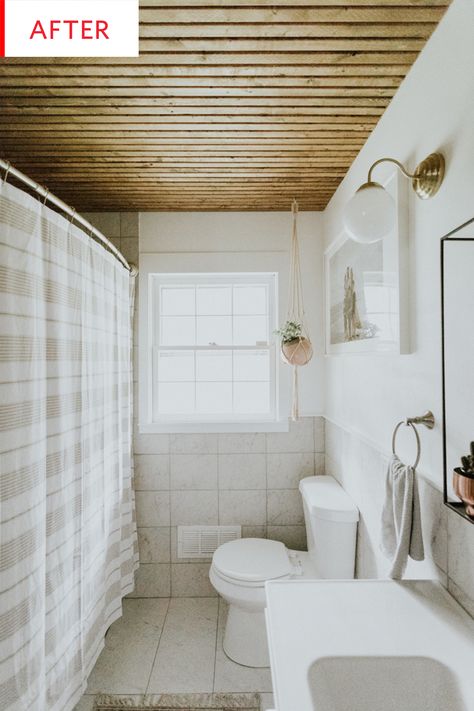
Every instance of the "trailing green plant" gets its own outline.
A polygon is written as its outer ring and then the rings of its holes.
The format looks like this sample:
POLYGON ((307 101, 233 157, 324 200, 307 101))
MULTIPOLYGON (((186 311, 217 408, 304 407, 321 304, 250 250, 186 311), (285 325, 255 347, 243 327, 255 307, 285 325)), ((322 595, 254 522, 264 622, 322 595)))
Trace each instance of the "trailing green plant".
POLYGON ((274 334, 279 336, 282 342, 283 343, 287 343, 292 341, 301 337, 303 333, 303 328, 302 324, 295 321, 288 320, 282 327, 274 331, 274 334))
POLYGON ((470 443, 470 454, 461 457, 462 469, 467 473, 474 475, 474 441, 470 443))

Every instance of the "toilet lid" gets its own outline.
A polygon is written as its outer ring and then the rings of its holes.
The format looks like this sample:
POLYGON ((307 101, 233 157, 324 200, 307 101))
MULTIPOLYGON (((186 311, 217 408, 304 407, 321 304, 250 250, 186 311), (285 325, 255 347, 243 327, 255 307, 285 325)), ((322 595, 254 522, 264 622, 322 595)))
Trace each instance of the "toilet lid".
POLYGON ((266 539, 246 538, 225 543, 216 550, 213 556, 213 563, 217 571, 230 578, 255 582, 275 579, 289 575, 291 571, 291 566, 287 550, 283 543, 266 539))

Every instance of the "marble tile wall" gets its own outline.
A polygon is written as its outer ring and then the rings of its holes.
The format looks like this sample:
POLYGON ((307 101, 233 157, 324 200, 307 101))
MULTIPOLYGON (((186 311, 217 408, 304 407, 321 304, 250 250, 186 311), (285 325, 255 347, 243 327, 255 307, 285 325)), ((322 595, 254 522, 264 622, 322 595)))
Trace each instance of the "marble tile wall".
MULTIPOLYGON (((384 498, 384 484, 388 458, 352 433, 326 420, 325 430, 326 436, 325 442, 326 472, 339 480, 359 508, 361 516, 358 529, 357 556, 356 570, 358 578, 374 578, 385 577, 388 563, 380 551, 380 519, 384 498)), ((421 503, 422 521, 426 560, 420 564, 409 560, 406 576, 412 578, 432 578, 439 579, 467 611, 474 616, 474 526, 444 506, 442 492, 420 474, 418 478, 421 503)))
POLYGON ((255 434, 198 434, 143 435, 137 433, 135 438, 136 498, 140 556, 140 565, 134 597, 203 596, 215 595, 208 579, 209 560, 177 559, 177 529, 178 525, 241 524, 243 536, 271 537, 293 548, 305 549, 306 541, 302 505, 297 487, 300 479, 315 473, 324 473, 324 421, 320 418, 304 418, 296 423, 291 423, 289 433, 255 434))

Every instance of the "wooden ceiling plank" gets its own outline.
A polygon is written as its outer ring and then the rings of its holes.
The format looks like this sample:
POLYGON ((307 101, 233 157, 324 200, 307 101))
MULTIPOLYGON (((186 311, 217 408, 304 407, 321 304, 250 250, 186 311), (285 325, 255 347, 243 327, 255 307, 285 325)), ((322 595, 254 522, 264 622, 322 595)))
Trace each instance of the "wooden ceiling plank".
MULTIPOLYGON (((312 88, 277 87, 265 88, 259 88, 244 87, 240 88, 222 87, 218 89, 211 87, 183 87, 166 89, 146 88, 125 88, 109 87, 106 92, 115 97, 134 97, 153 96, 159 94, 164 97, 179 96, 188 98, 207 97, 217 98, 236 97, 246 98, 251 97, 297 98, 334 97, 343 93, 346 97, 363 98, 392 98, 395 92, 394 88, 365 87, 365 85, 354 88, 344 87, 343 91, 339 88, 328 87, 312 88)), ((41 88, 19 87, 0 87, 0 97, 28 96, 37 98, 42 97, 46 100, 50 96, 73 96, 78 90, 77 88, 59 87, 52 89, 48 87, 41 88)), ((83 95, 100 97, 103 92, 102 88, 88 88, 80 90, 83 95)))
POLYGON ((65 153, 64 148, 60 148, 56 151, 54 146, 38 148, 34 151, 18 148, 15 151, 16 145, 13 140, 8 147, 10 154, 22 156, 31 161, 37 161, 48 162, 48 156, 53 156, 58 163, 85 162, 92 165, 99 163, 105 166, 119 163, 150 164, 166 159, 194 157, 198 159, 208 157, 229 160, 233 159, 262 158, 266 160, 273 157, 281 157, 290 158, 299 156, 310 158, 338 158, 347 159, 354 156, 357 151, 356 147, 329 146, 325 148, 317 148, 301 143, 295 143, 288 147, 283 147, 279 144, 271 144, 264 151, 258 144, 250 145, 246 144, 239 147, 226 150, 199 148, 192 150, 179 150, 172 146, 167 150, 143 151, 137 148, 124 151, 117 151, 114 147, 109 150, 93 151, 95 162, 91 158, 91 151, 74 151, 65 153))
MULTIPOLYGON (((84 117, 104 117, 103 120, 114 118, 116 122, 123 122, 131 120, 151 121, 156 118, 173 116, 178 117, 189 116, 193 117, 204 116, 214 117, 231 115, 230 107, 190 107, 143 109, 135 111, 128 109, 120 111, 106 107, 48 107, 30 106, 16 107, 8 105, 3 107, 3 117, 5 124, 9 121, 26 122, 35 118, 40 110, 44 121, 48 118, 65 121, 80 119, 84 117)), ((309 116, 315 122, 345 123, 353 117, 358 117, 357 121, 367 126, 376 124, 383 109, 373 109, 369 114, 367 109, 358 107, 323 108, 299 106, 295 107, 270 107, 241 107, 239 111, 240 116, 259 117, 296 117, 309 116)))
MULTIPOLYGON (((218 188, 221 198, 226 197, 233 199, 238 197, 242 198, 247 197, 254 198, 260 194, 266 197, 270 200, 274 197, 285 197, 290 205, 292 200, 295 196, 295 191, 297 196, 316 196, 322 194, 327 195, 327 191, 308 190, 297 186, 291 186, 280 189, 270 186, 268 190, 263 190, 255 186, 246 190, 245 189, 237 190, 235 186, 211 185, 208 189, 198 190, 193 186, 188 190, 174 186, 165 191, 162 186, 158 186, 155 191, 150 189, 148 190, 147 200, 152 199, 154 195, 159 199, 164 199, 168 198, 175 199, 178 205, 181 197, 189 196, 193 199, 206 199, 218 188)), ((130 189, 120 185, 109 187, 114 196, 124 196, 128 199, 135 199, 140 196, 140 189, 137 188, 135 193, 130 189)), ((73 196, 77 195, 79 199, 83 195, 93 195, 94 191, 89 188, 85 191, 74 188, 72 192, 73 196)), ((336 186, 331 186, 330 190, 334 190, 336 186)), ((107 188, 102 188, 106 192, 107 188)))
POLYGON ((31 119, 25 120, 15 120, 15 126, 10 121, 0 117, 0 125, 7 135, 11 132, 22 131, 61 132, 70 130, 87 132, 104 130, 108 133, 125 132, 130 132, 138 136, 151 131, 153 134, 172 129, 176 131, 188 130, 211 131, 228 130, 282 130, 314 130, 332 133, 366 133, 375 126, 376 122, 363 123, 356 121, 343 123, 339 122, 313 120, 311 116, 245 116, 220 116, 216 117, 202 116, 167 120, 163 119, 145 122, 115 121, 99 120, 89 117, 66 122, 54 120, 48 118, 43 119, 41 127, 31 119))
MULTIPOLYGON (((136 183, 147 184, 183 182, 202 181, 202 183, 210 183, 221 180, 232 180, 237 181, 244 177, 249 178, 249 182, 267 180, 272 177, 276 181, 283 179, 313 182, 317 178, 325 177, 328 182, 333 182, 345 176, 345 170, 319 170, 315 169, 304 171, 300 169, 280 169, 276 167, 264 169, 256 169, 246 168, 236 169, 224 168, 213 170, 196 166, 178 171, 163 171, 150 176, 140 176, 124 178, 124 172, 102 176, 102 182, 105 184, 118 181, 128 185, 136 183)), ((78 185, 86 183, 90 188, 95 179, 95 175, 77 172, 73 175, 62 174, 54 177, 65 184, 72 182, 78 185)))
POLYGON ((249 77, 253 79, 267 76, 316 78, 321 77, 369 77, 386 76, 404 77, 411 65, 407 64, 346 64, 341 62, 337 64, 314 64, 264 65, 230 65, 211 66, 207 65, 191 66, 153 66, 144 68, 135 66, 105 67, 99 66, 91 67, 77 66, 26 66, 8 65, 2 68, 1 84, 7 77, 10 81, 14 78, 34 80, 36 86, 39 80, 57 78, 74 80, 75 84, 86 83, 92 79, 103 82, 118 77, 124 85, 126 79, 133 82, 138 79, 153 79, 156 83, 160 80, 173 78, 187 81, 212 77, 224 79, 249 77))
POLYGON ((331 97, 304 97, 299 99, 295 97, 249 97, 241 98, 228 97, 224 99, 217 97, 202 97, 198 99, 193 97, 154 97, 132 98, 124 97, 118 98, 108 97, 105 103, 103 97, 90 97, 86 98, 82 96, 68 97, 4 97, 3 104, 20 107, 31 105, 41 106, 44 102, 48 107, 59 106, 84 106, 93 107, 106 105, 112 108, 124 109, 138 106, 146 108, 165 107, 198 107, 202 106, 241 107, 257 107, 290 106, 295 108, 299 106, 341 108, 339 107, 385 108, 387 104, 386 98, 372 97, 359 97, 340 95, 331 97))
MULTIPOLYGON (((221 164, 220 169, 214 164, 204 164, 200 169, 204 173, 214 175, 228 173, 241 175, 245 172, 257 175, 279 174, 317 177, 332 176, 345 176, 346 165, 313 164, 306 166, 303 162, 299 164, 283 162, 268 165, 256 163, 247 164, 238 164, 229 168, 227 164, 221 164)), ((71 179, 75 179, 79 176, 85 175, 90 181, 94 181, 103 179, 123 177, 125 165, 120 170, 101 173, 91 170, 86 171, 81 167, 68 170, 55 170, 55 179, 67 182, 71 179)), ((195 169, 198 164, 183 165, 178 168, 173 164, 163 166, 163 170, 149 171, 144 172, 138 179, 146 181, 155 180, 163 175, 176 174, 177 176, 184 175, 195 169)), ((31 166, 31 170, 38 172, 39 166, 31 166)))
POLYGON ((20 73, 31 70, 40 74, 46 70, 66 70, 74 74, 76 70, 85 74, 89 72, 106 72, 110 69, 119 71, 133 72, 141 68, 145 70, 167 69, 176 72, 195 65, 204 68, 231 68, 232 66, 254 68, 261 65, 270 68, 280 65, 299 65, 323 67, 329 65, 367 65, 411 66, 417 56, 417 52, 396 50, 379 52, 372 51, 366 52, 361 51, 329 52, 315 51, 311 52, 294 50, 290 52, 261 52, 254 50, 247 53, 237 52, 173 52, 148 53, 135 58, 49 58, 6 58, 1 60, 3 69, 17 69, 20 73))
MULTIPOLYGON (((445 7, 450 3, 445 0, 271 0, 271 7, 288 7, 295 8, 299 7, 340 6, 347 7, 358 6, 371 6, 388 7, 392 6, 403 7, 445 7)), ((207 2, 200 0, 140 0, 140 7, 142 11, 146 8, 168 8, 173 9, 185 7, 207 7, 212 8, 225 7, 268 7, 268 0, 211 0, 207 2)))
MULTIPOLYGON (((289 89, 293 90, 301 88, 327 88, 352 87, 359 88, 361 83, 360 77, 348 76, 332 76, 329 80, 325 77, 288 77, 275 75, 269 77, 247 76, 212 77, 206 76, 190 78, 182 77, 87 77, 82 78, 68 77, 36 77, 30 78, 29 83, 31 89, 38 89, 45 87, 52 91, 57 88, 76 89, 86 94, 91 90, 127 89, 133 91, 147 88, 173 91, 183 89, 193 90, 210 89, 215 94, 221 89, 236 88, 247 89, 268 88, 289 89)), ((400 76, 365 76, 363 85, 367 87, 397 88, 401 80, 400 76)), ((21 88, 22 84, 21 79, 14 77, 4 76, 1 83, 1 90, 6 92, 10 89, 21 88)))
POLYGON ((347 78, 352 80, 386 78, 391 76, 392 80, 403 78, 410 67, 404 64, 362 64, 352 65, 342 64, 320 65, 291 64, 275 66, 235 66, 179 67, 179 71, 167 71, 168 67, 159 67, 137 71, 136 67, 114 67, 115 71, 102 67, 87 71, 65 71, 60 67, 48 67, 33 71, 28 68, 7 66, 2 71, 2 77, 0 81, 3 86, 15 86, 15 80, 21 82, 28 78, 36 86, 47 86, 46 81, 50 80, 52 86, 60 85, 68 81, 74 86, 93 86, 98 83, 104 86, 134 86, 136 79, 141 86, 167 86, 176 80, 178 86, 186 86, 197 79, 202 83, 210 79, 229 82, 261 81, 267 78, 286 80, 297 78, 301 81, 312 80, 328 81, 328 77, 335 80, 347 78), (153 84, 146 84, 152 80, 153 84))
POLYGON ((165 7, 157 2, 154 7, 142 7, 140 14, 140 25, 177 25, 190 24, 198 26, 218 23, 226 25, 241 24, 314 24, 325 23, 333 25, 352 23, 388 23, 399 24, 403 19, 411 23, 430 23, 439 22, 445 11, 443 6, 433 7, 416 6, 401 8, 397 6, 380 6, 375 2, 371 5, 361 6, 348 4, 331 7, 329 0, 326 5, 301 7, 264 7, 249 6, 245 8, 231 7, 211 7, 204 4, 200 7, 179 7, 175 8, 165 7))
POLYGON ((436 23, 403 22, 395 23, 350 23, 326 24, 322 23, 298 24, 255 24, 251 22, 236 24, 217 23, 209 24, 140 24, 140 42, 146 46, 146 40, 162 40, 178 38, 211 41, 212 39, 223 40, 254 39, 260 42, 267 39, 274 40, 280 38, 297 40, 301 38, 306 40, 325 39, 339 39, 350 38, 367 40, 373 38, 379 40, 385 38, 406 38, 427 39, 436 27, 436 23))
POLYGON ((133 162, 134 159, 148 162, 165 157, 180 157, 190 155, 197 156, 244 157, 250 153, 254 156, 287 156, 300 155, 309 157, 314 156, 353 156, 357 151, 357 146, 352 146, 332 144, 323 148, 299 141, 289 144, 273 143, 263 147, 258 142, 252 143, 248 142, 224 149, 208 148, 204 145, 192 150, 171 145, 165 148, 157 147, 146 150, 139 147, 119 150, 114 146, 107 148, 94 147, 93 151, 88 148, 80 150, 71 150, 68 146, 58 147, 54 143, 50 146, 32 147, 20 147, 17 140, 10 140, 6 147, 12 155, 38 159, 43 155, 46 163, 49 155, 59 161, 62 155, 64 160, 90 160, 91 154, 95 155, 96 160, 104 164, 116 162, 133 162))
MULTIPOLYGON (((266 114, 258 113, 234 115, 229 113, 217 113, 207 112, 203 114, 192 113, 186 114, 174 114, 147 116, 134 116, 122 115, 116 116, 87 114, 64 117, 60 115, 51 115, 47 114, 42 117, 42 126, 60 126, 89 127, 112 126, 122 130, 145 131, 156 126, 158 130, 170 125, 179 126, 184 125, 198 126, 204 124, 213 125, 223 125, 241 123, 246 125, 261 124, 267 125, 280 124, 306 124, 317 125, 322 128, 341 130, 369 131, 377 124, 377 117, 370 118, 324 115, 305 113, 298 113, 294 112, 281 114, 271 113, 266 114)), ((13 119, 16 127, 37 127, 37 119, 34 114, 29 115, 22 112, 13 119)), ((0 115, 0 126, 11 129, 12 117, 7 111, 4 116, 0 115)))
MULTIPOLYGON (((247 173, 262 176, 268 174, 286 173, 301 176, 305 175, 316 176, 340 177, 345 175, 344 166, 330 163, 323 164, 313 160, 310 165, 302 162, 280 161, 276 160, 272 163, 260 162, 248 162, 235 164, 223 163, 210 163, 202 164, 197 161, 193 163, 182 163, 177 165, 173 162, 169 164, 160 165, 148 170, 144 170, 139 174, 131 171, 127 176, 127 180, 153 180, 157 177, 172 178, 175 174, 179 179, 183 176, 196 174, 213 176, 226 174, 237 176, 247 173)), ((89 168, 79 167, 73 169, 65 165, 62 169, 55 170, 54 178, 59 180, 76 177, 80 175, 84 176, 89 180, 94 180, 98 177, 106 180, 109 176, 115 180, 119 175, 123 178, 125 172, 122 166, 113 169, 97 171, 89 168)))
MULTIPOLYGON (((355 140, 347 141, 343 138, 338 138, 336 139, 331 139, 330 143, 331 147, 334 146, 342 146, 349 149, 356 149, 360 147, 363 142, 363 138, 357 141, 355 140)), ((279 134, 277 138, 286 139, 286 134, 279 134)), ((19 135, 15 137, 17 142, 25 137, 19 135)), ((40 140, 42 135, 30 134, 36 137, 36 140, 40 140)), ((161 153, 161 151, 155 151, 151 150, 147 153, 161 153)), ((93 149, 93 145, 91 143, 91 150, 93 149)))
POLYGON ((422 49, 428 37, 406 37, 392 36, 368 38, 364 37, 353 37, 350 33, 348 37, 320 38, 308 38, 304 36, 296 39, 291 37, 269 38, 256 37, 244 38, 223 37, 211 38, 188 38, 178 35, 173 38, 143 38, 140 43, 140 55, 145 56, 149 53, 174 52, 178 53, 195 52, 289 52, 293 51, 304 52, 348 52, 391 51, 401 52, 405 51, 418 52, 422 49))

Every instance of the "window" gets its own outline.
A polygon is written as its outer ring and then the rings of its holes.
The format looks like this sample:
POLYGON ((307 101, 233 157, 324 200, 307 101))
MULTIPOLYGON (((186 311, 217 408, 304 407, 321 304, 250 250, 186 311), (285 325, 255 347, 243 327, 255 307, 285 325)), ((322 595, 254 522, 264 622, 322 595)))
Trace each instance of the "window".
POLYGON ((271 334, 276 327, 276 298, 277 278, 275 273, 253 273, 150 274, 148 301, 149 342, 152 350, 150 377, 152 382, 151 419, 154 423, 252 422, 275 421, 277 417, 277 380, 276 351, 271 334))

